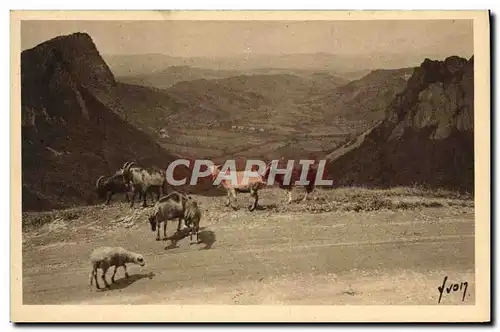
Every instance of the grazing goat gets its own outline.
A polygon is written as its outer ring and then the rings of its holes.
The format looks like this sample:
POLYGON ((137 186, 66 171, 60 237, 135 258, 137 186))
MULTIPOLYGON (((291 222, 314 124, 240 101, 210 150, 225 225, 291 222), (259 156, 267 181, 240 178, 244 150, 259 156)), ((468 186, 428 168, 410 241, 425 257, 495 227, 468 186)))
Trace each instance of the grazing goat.
MULTIPOLYGON (((238 209, 236 193, 250 193, 250 196, 254 198, 254 202, 249 206, 249 210, 252 211, 257 207, 259 197, 258 196, 258 191, 267 185, 261 175, 249 175, 247 170, 242 171, 235 171, 236 184, 230 179, 222 179, 220 183, 227 192, 227 201, 225 206, 231 205, 234 210, 238 209), (247 181, 243 181, 246 177, 247 181)), ((210 175, 213 181, 219 176, 221 165, 210 165, 210 175)), ((230 174, 228 169, 225 174, 230 174)))
POLYGON ((165 173, 158 169, 149 170, 141 167, 135 166, 135 162, 128 162, 124 164, 123 171, 123 177, 125 181, 131 185, 132 194, 132 198, 130 202, 130 207, 133 207, 135 194, 139 193, 143 200, 143 207, 147 206, 146 200, 148 192, 157 192, 157 202, 165 192, 166 180, 165 173))
POLYGON ((190 243, 194 243, 192 241, 193 234, 197 235, 196 236, 196 243, 199 243, 199 226, 201 218, 201 212, 198 206, 198 203, 192 199, 188 199, 187 203, 186 201, 184 220, 187 227, 189 227, 190 243))
MULTIPOLYGON (((287 204, 290 204, 292 201, 292 193, 295 187, 300 186, 305 187, 306 192, 302 200, 303 203, 307 200, 308 196, 314 189, 317 173, 317 166, 312 166, 308 168, 305 179, 310 182, 306 185, 298 184, 295 182, 300 180, 303 165, 298 167, 294 167, 291 171, 290 181, 287 185, 285 182, 286 178, 285 174, 280 173, 274 174, 274 183, 277 183, 280 188, 286 190, 288 194, 287 204)), ((267 166, 263 174, 263 178, 267 182, 270 174, 272 161, 267 166)))
POLYGON ((128 279, 129 275, 125 264, 130 263, 139 264, 142 268, 145 264, 144 258, 141 254, 129 251, 121 247, 112 247, 104 246, 94 249, 89 257, 92 265, 92 271, 90 277, 90 285, 92 286, 94 279, 96 284, 96 288, 100 289, 97 277, 97 270, 101 268, 102 272, 101 278, 105 285, 105 289, 110 287, 106 279, 106 274, 110 267, 115 266, 111 280, 113 284, 115 281, 115 277, 118 267, 122 266, 125 272, 125 275, 128 279))
POLYGON ((199 224, 201 217, 201 213, 196 202, 188 195, 175 191, 160 199, 155 205, 152 214, 148 217, 152 232, 157 231, 156 241, 160 241, 160 223, 163 223, 163 241, 167 240, 166 230, 168 221, 171 220, 178 219, 177 231, 181 230, 182 219, 184 221, 186 226, 190 228, 190 240, 192 240, 192 233, 195 232, 198 242, 198 236, 199 224))

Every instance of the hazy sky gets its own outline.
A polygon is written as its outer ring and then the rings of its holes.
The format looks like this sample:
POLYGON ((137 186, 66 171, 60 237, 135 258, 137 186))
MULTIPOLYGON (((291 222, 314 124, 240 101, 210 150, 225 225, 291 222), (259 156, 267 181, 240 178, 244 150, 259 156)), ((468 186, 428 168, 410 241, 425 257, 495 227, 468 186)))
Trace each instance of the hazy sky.
POLYGON ((467 57, 473 55, 473 20, 435 20, 429 21, 417 20, 407 21, 224 21, 23 21, 21 27, 21 46, 23 50, 57 36, 78 32, 87 32, 92 38, 101 54, 119 54, 160 53, 175 56, 227 56, 245 53, 262 54, 297 53, 311 53, 322 52, 343 55, 380 53, 454 54, 467 57))

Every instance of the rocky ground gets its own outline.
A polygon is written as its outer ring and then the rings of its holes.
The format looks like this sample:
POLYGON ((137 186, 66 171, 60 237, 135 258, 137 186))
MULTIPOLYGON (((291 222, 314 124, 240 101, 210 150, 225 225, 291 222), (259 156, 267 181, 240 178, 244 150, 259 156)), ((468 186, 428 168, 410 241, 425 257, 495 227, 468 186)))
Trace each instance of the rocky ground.
MULTIPOLYGON (((440 304, 474 304, 475 290, 474 273, 474 203, 471 197, 443 191, 429 191, 416 188, 399 188, 388 190, 371 190, 359 188, 348 188, 329 191, 317 190, 307 203, 283 204, 287 193, 275 188, 262 190, 260 197, 261 208, 251 213, 245 208, 250 203, 248 194, 238 195, 240 208, 237 212, 223 205, 225 199, 195 196, 203 211, 199 244, 189 245, 189 238, 181 239, 175 248, 168 242, 157 242, 146 219, 152 208, 130 207, 118 196, 110 206, 98 205, 48 212, 23 213, 23 304, 345 304, 437 304, 444 276, 448 276, 447 285, 468 281, 468 286, 463 302, 463 291, 444 293, 440 304), (99 245, 117 245, 144 254, 147 262, 145 267, 129 266, 130 278, 124 278, 122 269, 117 274, 117 282, 108 290, 97 291, 89 285, 91 267, 88 259, 91 250, 99 245)), ((177 222, 168 225, 168 233, 173 235, 177 222)), ((294 197, 301 198, 302 190, 294 197)))

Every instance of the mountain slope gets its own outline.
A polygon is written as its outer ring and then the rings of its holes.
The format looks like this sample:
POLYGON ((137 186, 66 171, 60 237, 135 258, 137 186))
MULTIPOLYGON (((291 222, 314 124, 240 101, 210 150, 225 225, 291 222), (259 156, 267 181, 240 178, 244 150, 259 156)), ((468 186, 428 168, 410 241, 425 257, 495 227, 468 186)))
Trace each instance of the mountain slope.
POLYGON ((469 60, 454 56, 441 61, 434 61, 427 59, 414 71, 403 92, 397 95, 387 109, 385 119, 346 145, 329 154, 328 173, 336 185, 367 185, 384 186, 420 184, 427 186, 457 189, 470 192, 474 191, 474 135, 473 131, 474 117, 474 62, 473 57, 469 60))
POLYGON ((242 90, 257 93, 267 98, 269 103, 276 104, 289 101, 295 103, 300 103, 314 95, 323 95, 326 91, 330 91, 346 83, 344 79, 338 78, 327 73, 313 73, 308 76, 300 76, 289 74, 243 75, 217 80, 218 83, 229 87, 230 86, 242 90))
POLYGON ((366 122, 369 127, 374 121, 378 121, 384 118, 385 111, 397 93, 402 92, 406 85, 407 81, 413 72, 415 68, 401 68, 403 69, 385 70, 376 70, 357 80, 352 81, 317 98, 312 98, 306 103, 310 108, 323 110, 323 118, 328 122, 335 122, 340 117, 347 120, 357 121, 361 120, 366 122))
POLYGON ((107 104, 107 100, 116 92, 116 83, 113 75, 103 60, 88 34, 76 33, 72 35, 57 37, 21 53, 22 137, 22 158, 23 210, 36 210, 95 202, 93 191, 96 179, 101 175, 112 173, 126 161, 133 160, 148 166, 166 167, 173 156, 163 149, 150 137, 126 121, 107 104))

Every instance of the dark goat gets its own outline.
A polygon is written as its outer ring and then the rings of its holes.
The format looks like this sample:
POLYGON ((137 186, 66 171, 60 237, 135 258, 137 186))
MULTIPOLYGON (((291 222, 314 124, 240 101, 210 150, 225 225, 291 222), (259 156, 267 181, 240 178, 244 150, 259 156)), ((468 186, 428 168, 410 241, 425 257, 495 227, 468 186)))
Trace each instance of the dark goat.
POLYGON ((125 194, 126 201, 130 203, 130 199, 128 195, 131 189, 127 182, 124 181, 122 173, 118 172, 111 176, 107 178, 103 175, 104 176, 99 177, 96 183, 96 192, 100 200, 106 198, 106 205, 109 205, 111 199, 114 194, 121 193, 125 194))

